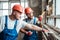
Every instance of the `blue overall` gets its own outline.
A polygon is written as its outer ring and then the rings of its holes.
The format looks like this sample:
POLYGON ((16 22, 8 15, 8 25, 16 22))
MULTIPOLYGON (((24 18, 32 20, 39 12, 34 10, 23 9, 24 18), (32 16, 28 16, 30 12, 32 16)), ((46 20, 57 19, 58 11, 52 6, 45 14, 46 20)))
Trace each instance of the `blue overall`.
POLYGON ((9 29, 7 28, 8 26, 8 19, 6 15, 5 18, 5 25, 4 29, 0 34, 0 40, 16 40, 16 39, 18 35, 16 29, 17 24, 17 20, 15 21, 14 28, 13 29, 9 29))
MULTIPOLYGON (((34 33, 30 36, 29 36, 25 34, 23 40, 38 40, 37 32, 34 30, 27 30, 25 31, 30 31, 34 33)), ((34 20, 33 24, 36 25, 36 18, 34 16, 34 20)), ((29 19, 26 19, 26 23, 28 20, 29 19)))

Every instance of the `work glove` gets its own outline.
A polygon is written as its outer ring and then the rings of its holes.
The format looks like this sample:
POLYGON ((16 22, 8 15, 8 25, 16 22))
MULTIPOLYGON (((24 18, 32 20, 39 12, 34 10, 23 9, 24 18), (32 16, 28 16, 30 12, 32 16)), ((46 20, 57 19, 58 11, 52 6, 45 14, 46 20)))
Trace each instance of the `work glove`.
POLYGON ((33 32, 29 31, 25 33, 27 34, 25 35, 31 36, 33 32))
POLYGON ((41 21, 42 21, 43 17, 42 15, 39 15, 38 20, 41 21))

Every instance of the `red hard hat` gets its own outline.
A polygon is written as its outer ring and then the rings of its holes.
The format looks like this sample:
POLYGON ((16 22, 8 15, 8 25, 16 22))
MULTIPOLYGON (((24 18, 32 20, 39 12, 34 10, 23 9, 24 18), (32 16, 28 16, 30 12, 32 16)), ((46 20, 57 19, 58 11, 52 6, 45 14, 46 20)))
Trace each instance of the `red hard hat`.
POLYGON ((12 9, 12 10, 16 10, 20 12, 23 12, 23 7, 21 5, 17 4, 15 4, 12 9))
POLYGON ((25 14, 28 14, 34 11, 29 7, 27 8, 25 8, 25 14))

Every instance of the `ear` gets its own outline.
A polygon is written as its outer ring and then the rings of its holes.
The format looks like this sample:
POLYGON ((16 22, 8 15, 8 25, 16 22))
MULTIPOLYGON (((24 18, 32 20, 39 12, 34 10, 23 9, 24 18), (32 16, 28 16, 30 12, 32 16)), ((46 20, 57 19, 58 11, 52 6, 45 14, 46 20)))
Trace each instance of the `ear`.
POLYGON ((15 15, 15 12, 13 10, 12 14, 15 15))

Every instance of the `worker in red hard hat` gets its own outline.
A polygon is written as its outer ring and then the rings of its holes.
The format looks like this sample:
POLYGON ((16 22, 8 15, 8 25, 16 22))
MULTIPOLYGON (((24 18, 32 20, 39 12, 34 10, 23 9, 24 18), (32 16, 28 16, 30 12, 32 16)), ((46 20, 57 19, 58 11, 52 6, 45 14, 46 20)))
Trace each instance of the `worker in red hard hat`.
POLYGON ((12 14, 11 15, 2 17, 2 22, 3 24, 0 28, 1 29, 0 32, 0 40, 16 40, 16 37, 18 36, 19 28, 18 30, 19 26, 18 28, 17 24, 20 25, 16 22, 20 19, 20 17, 23 11, 23 7, 21 5, 17 4, 15 4, 12 9, 12 14))
MULTIPOLYGON (((26 7, 28 8, 24 8, 26 9, 24 10, 27 17, 27 18, 24 19, 25 22, 36 25, 38 19, 35 17, 34 18, 33 11, 30 7, 26 7)), ((21 31, 21 32, 25 33, 25 34, 23 38, 23 40, 38 40, 38 36, 36 31, 32 30, 27 30, 22 28, 21 31)))
POLYGON ((23 11, 23 7, 20 5, 14 5, 12 9, 13 12, 12 13, 13 15, 15 11, 16 13, 16 14, 15 14, 17 18, 18 20, 19 18, 17 17, 21 16, 19 15, 20 13, 21 15, 23 11), (19 13, 18 15, 17 13, 19 13))
POLYGON ((29 8, 25 8, 25 14, 30 18, 34 17, 33 16, 33 10, 32 9, 28 7, 29 8))
MULTIPOLYGON (((31 24, 36 25, 37 22, 40 21, 42 21, 42 15, 41 18, 40 16, 38 21, 38 18, 35 17, 34 18, 33 11, 30 7, 26 7, 28 8, 25 8, 25 13, 27 17, 27 18, 24 19, 24 21, 31 24)), ((34 30, 27 29, 29 30, 25 29, 22 28, 21 31, 22 32, 25 34, 23 40, 38 40, 38 35, 36 31, 34 30)))
MULTIPOLYGON (((8 16, 3 16, 1 20, 2 24, 1 22, 0 31, 0 40, 17 40, 17 37, 19 32, 21 28, 24 28, 34 30, 39 31, 43 29, 39 27, 38 27, 35 25, 29 24, 25 22, 20 19, 21 15, 23 12, 23 7, 21 5, 17 4, 15 4, 12 9, 12 14, 8 16), (32 28, 32 26, 33 26, 33 27, 32 28)), ((45 30, 45 29, 44 28, 44 30, 45 30)))

